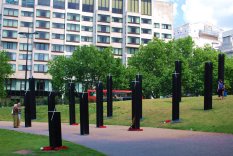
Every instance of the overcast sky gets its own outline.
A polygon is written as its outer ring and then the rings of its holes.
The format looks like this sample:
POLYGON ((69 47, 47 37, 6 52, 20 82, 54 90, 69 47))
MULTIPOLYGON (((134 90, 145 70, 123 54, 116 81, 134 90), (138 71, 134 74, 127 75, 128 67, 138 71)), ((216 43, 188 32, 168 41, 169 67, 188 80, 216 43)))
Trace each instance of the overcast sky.
POLYGON ((205 22, 209 22, 225 30, 233 29, 233 0, 166 0, 174 2, 174 11, 175 15, 174 22, 174 27, 177 27, 182 25, 186 23, 205 22))

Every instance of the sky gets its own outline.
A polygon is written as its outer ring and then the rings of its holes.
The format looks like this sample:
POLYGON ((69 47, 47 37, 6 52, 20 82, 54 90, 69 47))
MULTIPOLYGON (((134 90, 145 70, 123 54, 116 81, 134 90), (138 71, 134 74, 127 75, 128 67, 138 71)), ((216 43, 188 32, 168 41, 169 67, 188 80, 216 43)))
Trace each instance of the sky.
POLYGON ((182 25, 186 23, 207 22, 208 22, 225 30, 228 30, 233 29, 233 0, 164 0, 166 1, 170 1, 174 3, 174 26, 175 28, 182 25))

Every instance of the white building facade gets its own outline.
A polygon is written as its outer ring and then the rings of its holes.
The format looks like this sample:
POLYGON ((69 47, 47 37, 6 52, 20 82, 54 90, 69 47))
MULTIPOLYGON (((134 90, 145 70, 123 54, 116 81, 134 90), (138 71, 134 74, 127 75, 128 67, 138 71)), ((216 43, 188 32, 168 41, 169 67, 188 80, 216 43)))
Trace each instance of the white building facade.
POLYGON ((190 23, 186 24, 174 29, 174 38, 177 39, 187 37, 189 36, 192 37, 193 41, 194 41, 196 46, 200 47, 204 47, 207 44, 216 49, 219 49, 220 44, 221 46, 222 38, 222 32, 223 30, 212 25, 213 24, 205 23, 195 23, 191 24, 190 23))
POLYGON ((222 36, 223 40, 221 48, 220 47, 221 52, 223 52, 228 56, 232 57, 233 55, 233 29, 228 31, 223 32, 222 36))
POLYGON ((141 44, 147 44, 154 36, 165 40, 169 40, 173 38, 173 3, 154 0, 0 0, 0 10, 1 18, 0 35, 1 47, 8 52, 11 60, 10 62, 15 72, 9 84, 11 90, 24 90, 24 81, 26 65, 26 58, 28 57, 28 78, 33 76, 36 80, 36 90, 51 90, 51 86, 50 82, 51 76, 47 73, 48 67, 48 61, 59 55, 71 56, 76 46, 89 45, 94 45, 100 49, 112 46, 114 56, 121 58, 123 63, 126 64, 128 58, 135 54, 141 44), (27 43, 27 36, 18 34, 23 33, 29 33, 37 32, 39 34, 29 35, 29 40, 27 43), (28 56, 27 54, 27 44, 28 45, 28 56))

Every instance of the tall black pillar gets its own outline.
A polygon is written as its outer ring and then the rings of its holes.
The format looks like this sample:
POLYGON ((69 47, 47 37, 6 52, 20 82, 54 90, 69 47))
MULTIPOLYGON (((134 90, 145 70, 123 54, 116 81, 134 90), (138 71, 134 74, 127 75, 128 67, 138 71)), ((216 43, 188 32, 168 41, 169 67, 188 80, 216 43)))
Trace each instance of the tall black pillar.
POLYGON ((89 118, 88 103, 88 93, 81 93, 79 94, 80 100, 80 131, 81 135, 85 135, 89 134, 89 118))
POLYGON ((207 110, 212 109, 212 89, 213 73, 213 66, 212 62, 206 62, 205 65, 204 83, 204 110, 207 110))
POLYGON ((219 54, 218 57, 218 80, 220 80, 221 79, 224 83, 224 61, 225 55, 223 54, 219 54))
POLYGON ((74 94, 75 88, 75 84, 73 83, 69 83, 69 110, 70 124, 71 125, 76 123, 75 112, 75 92, 74 94))
POLYGON ((140 82, 139 83, 139 102, 138 100, 139 106, 138 105, 139 108, 139 115, 141 119, 142 117, 142 75, 138 74, 136 76, 136 81, 140 82))
POLYGON ((56 96, 55 91, 54 93, 53 91, 49 93, 48 98, 48 111, 55 111, 55 94, 56 96))
POLYGON ((182 92, 180 91, 182 91, 181 87, 181 83, 182 79, 181 81, 182 77, 181 78, 182 74, 182 65, 181 61, 177 60, 176 62, 175 60, 175 72, 178 73, 179 73, 178 80, 178 98, 180 103, 181 101, 182 92))
POLYGON ((178 81, 179 73, 173 73, 172 78, 172 121, 179 121, 179 103, 178 86, 179 88, 178 83, 179 85, 178 81))
POLYGON ((112 99, 112 77, 113 76, 109 75, 107 77, 107 117, 112 117, 113 109, 112 102, 113 104, 112 99))
POLYGON ((141 97, 139 96, 140 94, 140 86, 139 81, 134 81, 131 83, 132 95, 132 125, 130 129, 140 129, 140 102, 139 102, 141 97))
POLYGON ((54 148, 62 146, 62 142, 61 127, 61 123, 60 112, 53 111, 49 111, 48 114, 49 130, 49 136, 50 148, 51 146, 54 150, 54 148))
POLYGON ((36 119, 36 103, 35 88, 35 79, 33 78, 29 78, 29 83, 30 97, 30 101, 31 115, 31 119, 36 119))
POLYGON ((26 91, 25 94, 24 98, 25 112, 25 127, 31 127, 31 110, 30 105, 31 107, 30 102, 30 91, 26 91))
POLYGON ((103 86, 102 82, 99 81, 96 85, 96 126, 99 128, 103 126, 103 86))

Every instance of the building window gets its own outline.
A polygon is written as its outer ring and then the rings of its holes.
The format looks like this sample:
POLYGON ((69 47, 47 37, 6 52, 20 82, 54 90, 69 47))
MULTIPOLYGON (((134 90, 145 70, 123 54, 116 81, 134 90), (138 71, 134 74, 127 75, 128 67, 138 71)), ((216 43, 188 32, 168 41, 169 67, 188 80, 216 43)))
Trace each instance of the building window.
POLYGON ((7 57, 8 55, 9 60, 14 61, 16 60, 16 53, 12 52, 7 52, 7 57))
POLYGON ((154 27, 156 28, 160 28, 160 23, 154 23, 154 27))
POLYGON ((152 34, 152 30, 150 29, 146 29, 142 28, 141 30, 142 34, 152 34))
POLYGON ((48 54, 40 53, 35 53, 34 56, 34 60, 37 61, 48 61, 49 59, 49 55, 48 54))
POLYGON ((65 9, 65 0, 53 0, 53 8, 60 9, 65 9))
POLYGON ((112 32, 122 33, 122 28, 114 27, 112 27, 112 32))
POLYGON ((173 35, 169 34, 162 33, 161 36, 162 39, 171 39, 173 37, 171 36, 173 35))
POLYGON ((20 26, 23 27, 27 27, 32 28, 33 27, 33 23, 31 22, 27 22, 21 21, 21 22, 20 26))
POLYGON ((109 10, 109 0, 99 0, 98 3, 98 10, 110 11, 109 10))
POLYGON ((172 28, 171 24, 162 24, 162 29, 166 29, 171 30, 172 28))
POLYGON ((3 49, 8 49, 17 50, 17 43, 15 42, 2 42, 3 49))
POLYGON ((140 34, 140 27, 128 26, 128 33, 131 34, 140 34))
POLYGON ((11 66, 12 71, 14 71, 15 73, 16 69, 16 64, 10 64, 11 66))
POLYGON ((154 37, 159 38, 160 38, 160 33, 156 32, 154 33, 154 37))
POLYGON ((63 13, 53 12, 53 18, 59 18, 64 19, 65 18, 65 14, 63 13))
POLYGON ((105 33, 110 33, 110 26, 102 25, 98 25, 97 30, 98 32, 105 33))
POLYGON ((122 55, 122 48, 113 48, 113 54, 116 55, 122 55))
POLYGON ((50 6, 50 0, 38 0, 38 5, 45 6, 50 6))
MULTIPOLYGON (((19 54, 19 59, 22 60, 26 60, 27 58, 27 54, 19 54)), ((28 54, 28 60, 31 60, 32 59, 32 55, 30 54, 28 54)))
MULTIPOLYGON (((18 70, 21 71, 25 71, 26 69, 26 65, 18 65, 18 70)), ((31 71, 31 65, 27 65, 27 70, 30 71, 31 71)))
POLYGON ((122 3, 123 5, 123 0, 112 0, 112 13, 122 14, 123 12, 123 6, 122 3))
POLYGON ((17 38, 17 31, 9 30, 3 30, 2 33, 2 37, 5 38, 17 38))
POLYGON ((98 35, 97 38, 97 42, 100 43, 104 43, 109 44, 110 42, 110 38, 111 37, 107 36, 98 35))
POLYGON ((49 49, 49 44, 43 43, 35 43, 35 49, 37 50, 41 50, 48 51, 49 49))
POLYGON ((50 37, 49 32, 36 31, 39 33, 34 37, 37 39, 43 39, 48 40, 50 37))
POLYGON ((2 13, 6 16, 11 16, 18 17, 18 10, 17 9, 5 8, 4 9, 4 13, 2 13))
POLYGON ((138 48, 127 48, 127 53, 130 54, 135 54, 138 50, 138 48))
MULTIPOLYGON (((42 73, 46 73, 48 70, 48 66, 43 64, 34 64, 34 72, 42 73)), ((38 83, 37 82, 37 84, 38 84, 38 83)))
POLYGON ((64 40, 64 34, 60 34, 52 33, 52 37, 53 39, 57 39, 64 40))
POLYGON ((68 31, 72 31, 79 32, 80 30, 80 25, 78 24, 74 24, 68 23, 67 25, 67 29, 68 31))
POLYGON ((80 35, 71 34, 67 34, 66 37, 66 41, 69 42, 80 42, 80 35))
POLYGON ((93 32, 93 27, 89 26, 82 26, 82 31, 93 32))
POLYGON ((18 0, 6 0, 5 3, 9 4, 18 5, 18 0))
POLYGON ((141 42, 142 44, 146 44, 152 39, 143 39, 142 37, 141 42))
POLYGON ((128 37, 128 44, 132 44, 139 45, 140 43, 140 38, 138 37, 128 37))
POLYGON ((33 17, 34 15, 34 13, 33 12, 25 11, 21 11, 21 15, 27 17, 33 17))
POLYGON ((108 15, 103 15, 99 14, 98 17, 98 22, 104 22, 109 23, 110 21, 110 16, 108 15))
POLYGON ((94 0, 83 0, 82 3, 83 3, 82 6, 82 11, 85 12, 93 12, 94 10, 94 0))
POLYGON ((122 38, 112 37, 112 42, 115 43, 122 43, 122 38))
POLYGON ((87 16, 82 16, 82 21, 86 21, 91 22, 93 21, 93 17, 87 16))
POLYGON ((138 13, 139 11, 139 0, 128 0, 128 10, 129 12, 133 12, 138 13))
POLYGON ((75 46, 73 45, 66 45, 66 52, 74 52, 75 50, 75 46))
POLYGON ((52 44, 52 51, 55 52, 64 52, 64 46, 59 44, 52 44))
POLYGON ((45 21, 37 20, 36 23, 36 28, 49 29, 50 25, 50 22, 49 21, 45 21))
POLYGON ((20 43, 19 50, 23 51, 27 51, 27 45, 28 47, 28 51, 32 51, 32 44, 22 43, 20 43))
POLYGON ((72 21, 80 21, 80 15, 79 14, 69 13, 67 15, 67 20, 72 21))
POLYGON ((128 23, 139 24, 140 24, 140 17, 134 16, 128 16, 128 23))
MULTIPOLYGON (((39 91, 45 91, 45 80, 37 80, 36 83, 36 90, 39 91)), ((35 66, 34 67, 35 69, 35 66)))
POLYGON ((65 27, 66 26, 62 23, 52 23, 52 27, 55 28, 60 29, 64 29, 65 27))
POLYGON ((82 42, 93 42, 93 37, 83 36, 81 38, 82 42))
POLYGON ((18 27, 18 21, 17 20, 5 19, 3 21, 3 26, 8 27, 14 27, 14 28, 18 27))
POLYGON ((35 0, 22 0, 22 7, 24 7, 33 8, 34 6, 34 4, 35 0))
POLYGON ((112 17, 112 22, 121 23, 123 22, 123 19, 119 17, 112 17))
POLYGON ((68 9, 75 9, 79 10, 79 0, 68 0, 68 9))
POLYGON ((39 17, 46 18, 50 18, 50 11, 46 10, 38 10, 40 9, 36 10, 36 16, 39 17))
POLYGON ((152 13, 152 7, 151 9, 152 5, 151 0, 142 0, 141 3, 141 14, 144 15, 150 15, 151 17, 152 13))
POLYGON ((152 20, 150 19, 142 18, 141 20, 143 24, 151 24, 152 22, 152 20))

